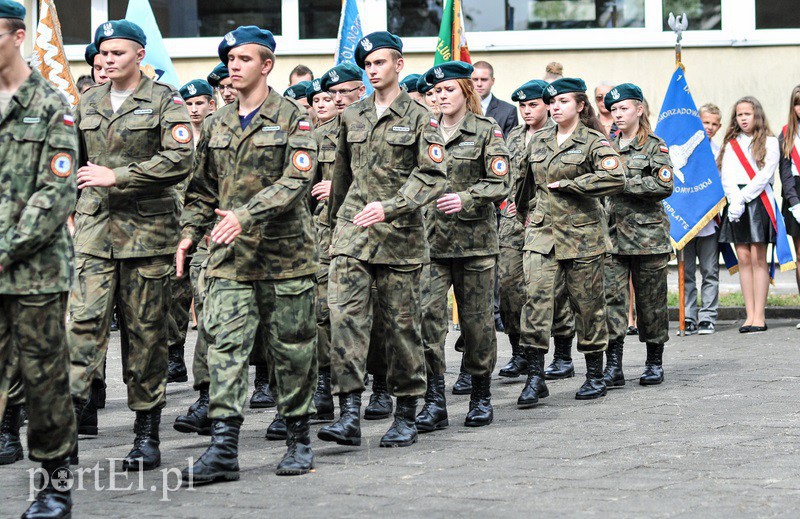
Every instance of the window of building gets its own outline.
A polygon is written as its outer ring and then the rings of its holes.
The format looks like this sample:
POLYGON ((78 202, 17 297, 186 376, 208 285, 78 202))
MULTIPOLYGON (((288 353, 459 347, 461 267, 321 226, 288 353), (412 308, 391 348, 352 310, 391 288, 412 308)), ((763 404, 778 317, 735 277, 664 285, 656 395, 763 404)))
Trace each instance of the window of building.
POLYGON ((800 11, 797 0, 756 0, 756 29, 779 29, 800 28, 800 11))
POLYGON ((440 28, 443 2, 435 0, 387 0, 387 31, 406 37, 429 36, 437 36, 440 28))
POLYGON ((63 40, 65 45, 75 44, 80 45, 88 45, 92 39, 93 35, 93 27, 91 27, 91 0, 70 0, 68 7, 63 1, 58 3, 56 7, 61 27, 63 40))
POLYGON ((300 25, 299 30, 299 35, 301 39, 336 38, 338 34, 338 30, 342 7, 342 0, 299 0, 298 4, 300 25))
POLYGON ((722 18, 722 9, 720 0, 662 0, 663 4, 663 31, 672 31, 668 25, 668 17, 670 12, 677 16, 685 13, 689 21, 689 25, 687 30, 720 30, 722 26, 721 22, 722 18))
MULTIPOLYGON (((229 0, 219 1, 197 0, 149 0, 161 32, 164 38, 219 37, 242 25, 256 25, 270 30, 277 35, 281 35, 281 0, 229 0)), ((108 0, 108 11, 109 19, 123 19, 127 10, 128 0, 108 0)))

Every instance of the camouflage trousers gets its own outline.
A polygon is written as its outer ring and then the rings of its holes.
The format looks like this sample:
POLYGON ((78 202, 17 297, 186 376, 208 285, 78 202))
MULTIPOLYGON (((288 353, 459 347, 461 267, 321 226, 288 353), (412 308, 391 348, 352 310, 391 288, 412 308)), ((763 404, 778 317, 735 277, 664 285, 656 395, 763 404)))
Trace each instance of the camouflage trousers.
POLYGON ((70 381, 72 396, 84 401, 88 399, 91 382, 95 372, 101 368, 108 349, 111 314, 115 303, 118 309, 120 331, 124 339, 122 347, 124 377, 128 392, 128 405, 131 410, 142 411, 164 407, 167 375, 167 358, 168 314, 171 300, 169 276, 173 268, 171 255, 129 259, 106 259, 79 253, 76 258, 76 280, 69 302, 70 321, 67 332, 71 361, 70 381))
POLYGON ((640 342, 663 344, 669 340, 668 328, 669 324, 667 294, 667 267, 670 254, 634 255, 620 255, 608 254, 605 261, 605 289, 607 312, 607 323, 610 343, 624 344, 628 323, 628 314, 630 293, 628 279, 632 279, 635 295, 635 303, 640 342))
POLYGON ((209 337, 208 362, 210 377, 210 419, 242 420, 248 385, 248 362, 253 346, 266 349, 262 354, 264 358, 270 358, 274 361, 273 384, 279 414, 288 417, 299 417, 315 413, 313 400, 317 376, 316 349, 316 332, 314 312, 314 280, 310 276, 288 280, 241 282, 219 278, 208 279, 204 317, 205 330, 209 337), (256 341, 260 326, 264 341, 256 341))
MULTIPOLYGON (((316 289, 317 293, 316 312, 317 334, 317 353, 318 365, 320 370, 330 370, 330 352, 331 332, 330 311, 328 305, 329 262, 324 259, 320 263, 320 267, 316 277, 316 289)), ((323 258, 321 251, 319 256, 323 258)))
MULTIPOLYGON (((522 312, 526 299, 526 293, 523 260, 525 252, 514 248, 500 247, 499 263, 500 307, 502 321, 509 336, 520 336, 520 323, 522 312)), ((574 336, 574 326, 571 309, 568 303, 564 284, 556 288, 560 291, 555 298, 556 305, 552 333, 553 337, 561 337, 570 338, 574 336)))
MULTIPOLYGON (((188 331, 188 327, 191 317, 191 308, 193 297, 193 289, 190 275, 185 275, 178 279, 173 269, 170 278, 172 299, 168 316, 168 340, 167 344, 169 348, 176 347, 183 351, 188 331)), ((190 271, 190 260, 188 257, 184 269, 185 273, 190 271)))
POLYGON ((207 358, 208 340, 203 321, 205 296, 206 292, 206 279, 205 275, 208 257, 207 247, 198 247, 190 263, 189 274, 193 291, 195 315, 197 320, 197 338, 192 363, 193 387, 196 391, 210 384, 207 358))
POLYGON ((497 344, 494 319, 494 285, 496 256, 478 256, 472 257, 431 260, 428 276, 423 276, 422 285, 428 285, 422 302, 423 324, 423 340, 427 372, 433 376, 443 375, 446 368, 444 346, 450 320, 448 313, 448 290, 453 287, 464 344, 464 369, 470 374, 480 376, 491 375, 495 366, 497 355, 497 344))
POLYGON ((604 254, 586 258, 563 260, 556 260, 554 252, 542 254, 525 250, 524 268, 527 297, 521 321, 521 344, 528 348, 548 350, 554 321, 554 314, 559 306, 558 300, 565 300, 560 304, 569 304, 574 318, 575 331, 577 336, 577 350, 582 353, 604 351, 607 346, 608 334, 607 330, 604 285, 604 254))
POLYGON ((67 296, 66 292, 36 295, 0 295, 0 417, 7 402, 12 405, 27 404, 28 414, 27 436, 30 459, 34 461, 46 461, 62 459, 71 453, 77 439, 75 416, 69 390, 69 354, 66 343, 65 320, 67 296), (23 391, 16 400, 6 400, 8 388, 21 385, 23 391))
POLYGON ((420 285, 421 265, 387 265, 371 264, 346 256, 335 256, 331 262, 328 299, 331 315, 331 358, 333 393, 338 394, 364 391, 364 377, 374 320, 379 320, 381 340, 374 347, 383 350, 376 355, 385 355, 386 377, 389 392, 395 396, 422 396, 426 390, 425 363, 420 323, 421 318, 420 285))

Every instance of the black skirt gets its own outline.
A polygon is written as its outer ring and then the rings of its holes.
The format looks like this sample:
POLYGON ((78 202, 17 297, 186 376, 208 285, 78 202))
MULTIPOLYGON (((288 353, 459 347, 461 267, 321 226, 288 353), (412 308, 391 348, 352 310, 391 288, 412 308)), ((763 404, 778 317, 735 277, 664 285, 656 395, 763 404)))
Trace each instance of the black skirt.
POLYGON ((800 225, 795 218, 789 209, 787 201, 784 199, 783 201, 784 205, 781 212, 782 216, 783 216, 787 232, 788 235, 796 238, 800 237, 800 225))
POLYGON ((728 218, 728 206, 724 210, 722 216, 722 223, 719 236, 719 243, 776 243, 776 234, 770 218, 759 196, 758 198, 746 203, 744 212, 738 222, 731 222, 728 218))

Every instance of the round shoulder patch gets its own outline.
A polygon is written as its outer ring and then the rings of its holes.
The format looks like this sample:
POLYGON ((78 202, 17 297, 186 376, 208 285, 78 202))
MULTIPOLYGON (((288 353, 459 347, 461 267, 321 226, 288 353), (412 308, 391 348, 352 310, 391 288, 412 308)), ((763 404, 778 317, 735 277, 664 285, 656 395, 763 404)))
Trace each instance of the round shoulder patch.
POLYGON ((65 178, 70 176, 72 172, 73 160, 69 154, 64 152, 60 152, 53 157, 50 165, 52 173, 58 177, 65 178))
POLYGON ((174 140, 181 144, 185 144, 191 141, 193 137, 191 132, 188 127, 184 124, 179 124, 174 126, 171 133, 174 140))
POLYGON ((619 162, 617 158, 612 156, 602 158, 601 165, 601 169, 608 171, 613 170, 619 167, 619 162))
POLYGON ((498 176, 505 176, 508 172, 508 161, 503 157, 494 157, 491 162, 491 169, 494 174, 498 176))
POLYGON ((673 172, 668 166, 664 166, 659 169, 658 176, 661 181, 666 183, 671 182, 673 177, 673 172))
POLYGON ((309 171, 312 167, 313 163, 310 155, 307 151, 303 150, 296 150, 292 157, 292 163, 295 168, 301 172, 305 172, 309 171))
POLYGON ((428 149, 428 154, 432 161, 436 163, 440 163, 443 161, 444 157, 443 149, 442 145, 438 144, 431 144, 428 149))

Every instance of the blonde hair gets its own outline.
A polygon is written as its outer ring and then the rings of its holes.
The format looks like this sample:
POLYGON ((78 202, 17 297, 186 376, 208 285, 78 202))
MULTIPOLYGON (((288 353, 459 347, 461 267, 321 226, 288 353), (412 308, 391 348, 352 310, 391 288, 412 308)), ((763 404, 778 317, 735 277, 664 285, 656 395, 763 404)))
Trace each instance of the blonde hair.
POLYGON ((463 78, 458 78, 456 81, 462 93, 466 99, 467 110, 478 115, 483 115, 483 113, 480 98, 475 90, 471 79, 463 78))
POLYGON ((789 114, 784 136, 783 148, 782 152, 785 157, 790 157, 798 131, 798 126, 800 123, 800 119, 797 115, 794 108, 795 106, 800 105, 800 85, 794 87, 790 99, 789 114))
POLYGON ((736 119, 737 106, 744 103, 750 104, 753 108, 754 114, 754 129, 752 142, 750 146, 751 152, 759 168, 764 167, 766 152, 766 141, 768 136, 773 136, 768 123, 765 113, 761 104, 757 99, 751 96, 745 96, 737 101, 734 105, 732 110, 730 122, 723 141, 723 145, 717 160, 717 166, 721 170, 724 153, 726 144, 743 133, 736 119))
POLYGON ((638 128, 636 136, 637 142, 640 146, 643 145, 648 137, 652 132, 651 124, 649 118, 649 104, 645 101, 633 100, 634 106, 642 106, 643 109, 638 121, 638 128))
POLYGON ((544 78, 545 81, 551 82, 555 80, 563 77, 563 65, 558 62, 549 62, 546 67, 546 72, 544 78))
POLYGON ((698 112, 701 114, 706 113, 714 115, 721 117, 721 113, 720 108, 716 105, 712 103, 706 103, 699 108, 698 112))

